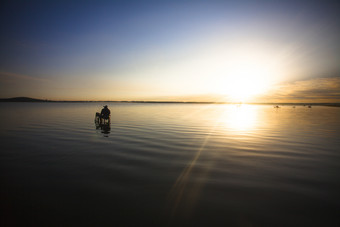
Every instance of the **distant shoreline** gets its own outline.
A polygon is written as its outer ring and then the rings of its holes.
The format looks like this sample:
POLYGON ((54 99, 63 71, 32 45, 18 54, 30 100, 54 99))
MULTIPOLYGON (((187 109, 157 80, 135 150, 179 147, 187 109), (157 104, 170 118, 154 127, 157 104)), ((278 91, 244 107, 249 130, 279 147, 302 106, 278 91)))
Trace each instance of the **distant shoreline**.
POLYGON ((71 101, 62 101, 48 100, 38 99, 26 97, 17 97, 13 98, 4 98, 0 99, 0 102, 42 102, 63 103, 93 103, 97 102, 118 103, 139 103, 170 104, 223 104, 240 104, 261 105, 283 105, 281 106, 288 105, 299 106, 308 105, 321 106, 325 106, 340 107, 340 103, 246 103, 224 102, 210 102, 188 101, 75 101, 77 100, 71 101))

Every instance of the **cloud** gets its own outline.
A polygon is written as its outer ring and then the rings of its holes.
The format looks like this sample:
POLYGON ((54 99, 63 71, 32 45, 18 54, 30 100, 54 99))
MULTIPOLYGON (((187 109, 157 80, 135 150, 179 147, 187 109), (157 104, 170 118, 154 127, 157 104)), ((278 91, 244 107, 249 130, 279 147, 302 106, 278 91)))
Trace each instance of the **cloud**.
POLYGON ((340 102, 340 77, 329 77, 327 78, 316 78, 307 80, 297 81, 291 83, 283 84, 279 85, 272 89, 269 96, 269 94, 261 98, 265 100, 270 102, 274 101, 291 102, 340 102))
POLYGON ((9 72, 0 71, 0 97, 4 98, 11 97, 25 96, 32 97, 45 97, 44 92, 48 92, 48 90, 51 86, 47 86, 45 85, 53 84, 51 80, 45 78, 35 77, 23 74, 20 74, 9 72))
POLYGON ((0 72, 0 80, 3 81, 21 80, 40 81, 48 81, 48 80, 44 78, 40 78, 26 75, 22 74, 13 73, 9 72, 0 72))

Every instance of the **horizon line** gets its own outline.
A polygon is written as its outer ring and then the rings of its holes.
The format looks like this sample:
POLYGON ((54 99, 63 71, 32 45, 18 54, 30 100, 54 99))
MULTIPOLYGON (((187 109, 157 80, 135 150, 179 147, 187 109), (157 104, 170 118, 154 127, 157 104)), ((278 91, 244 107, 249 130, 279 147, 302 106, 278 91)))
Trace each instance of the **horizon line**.
POLYGON ((259 104, 266 105, 327 105, 340 106, 340 102, 229 102, 207 101, 158 101, 128 100, 58 100, 40 99, 25 97, 15 97, 11 98, 0 98, 0 102, 103 102, 126 103, 172 103, 177 104, 175 103, 192 104, 237 104, 235 105, 242 104, 256 104, 261 105, 259 104))

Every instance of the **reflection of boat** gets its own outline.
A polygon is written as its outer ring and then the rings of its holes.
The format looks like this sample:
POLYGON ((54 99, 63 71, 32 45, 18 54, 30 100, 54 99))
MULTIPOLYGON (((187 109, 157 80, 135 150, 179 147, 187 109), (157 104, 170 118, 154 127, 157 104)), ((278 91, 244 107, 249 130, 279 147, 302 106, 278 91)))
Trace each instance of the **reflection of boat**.
POLYGON ((101 123, 96 123, 96 128, 97 130, 101 130, 101 133, 105 134, 104 136, 106 135, 107 137, 109 133, 110 135, 111 126, 110 128, 110 123, 106 122, 107 123, 103 123, 99 124, 101 123))
POLYGON ((108 116, 103 116, 99 113, 96 113, 95 118, 95 122, 96 128, 97 130, 101 130, 101 133, 106 134, 103 136, 110 134, 111 127, 110 126, 110 115, 108 116))
POLYGON ((311 105, 308 105, 308 108, 311 108, 311 105))

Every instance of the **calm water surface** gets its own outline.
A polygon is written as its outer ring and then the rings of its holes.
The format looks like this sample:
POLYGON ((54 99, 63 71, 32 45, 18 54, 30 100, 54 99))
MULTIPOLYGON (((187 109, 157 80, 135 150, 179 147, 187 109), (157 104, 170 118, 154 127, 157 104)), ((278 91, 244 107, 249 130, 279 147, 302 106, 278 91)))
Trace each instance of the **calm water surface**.
POLYGON ((152 104, 109 104, 112 114, 111 125, 103 127, 94 124, 94 114, 102 108, 103 103, 0 103, 1 167, 1 205, 3 226, 55 226, 326 226, 340 226, 340 116, 340 108, 315 106, 311 108, 286 106, 276 109, 271 106, 250 105, 152 104))

